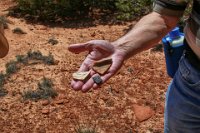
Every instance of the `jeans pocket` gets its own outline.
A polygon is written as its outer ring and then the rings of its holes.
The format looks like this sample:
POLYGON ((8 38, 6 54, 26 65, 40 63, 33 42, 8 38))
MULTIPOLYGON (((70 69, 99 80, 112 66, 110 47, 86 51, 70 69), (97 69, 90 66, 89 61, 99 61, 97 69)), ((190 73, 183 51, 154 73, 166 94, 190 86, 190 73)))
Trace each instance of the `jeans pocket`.
POLYGON ((199 90, 200 88, 200 70, 196 70, 188 61, 184 56, 180 61, 179 64, 179 72, 180 76, 186 84, 190 86, 190 87, 194 87, 196 88, 197 86, 199 90))

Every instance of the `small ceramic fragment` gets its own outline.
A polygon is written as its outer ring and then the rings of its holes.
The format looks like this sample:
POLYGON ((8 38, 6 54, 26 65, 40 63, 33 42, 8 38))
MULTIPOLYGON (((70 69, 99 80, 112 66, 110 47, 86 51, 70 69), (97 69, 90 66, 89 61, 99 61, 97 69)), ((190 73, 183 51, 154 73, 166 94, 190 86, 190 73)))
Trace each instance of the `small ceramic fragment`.
POLYGON ((88 71, 84 72, 79 72, 73 73, 72 77, 73 75, 73 79, 78 80, 84 80, 89 76, 90 72, 91 71, 88 71))
POLYGON ((112 59, 104 59, 106 60, 102 60, 94 63, 93 68, 94 71, 102 75, 106 73, 112 64, 112 59))

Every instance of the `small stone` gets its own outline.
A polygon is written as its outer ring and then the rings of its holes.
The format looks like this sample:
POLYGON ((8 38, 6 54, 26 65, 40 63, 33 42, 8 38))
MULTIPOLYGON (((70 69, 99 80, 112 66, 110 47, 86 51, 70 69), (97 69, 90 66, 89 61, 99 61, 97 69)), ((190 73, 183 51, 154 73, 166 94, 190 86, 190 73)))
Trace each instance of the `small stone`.
POLYGON ((155 113, 150 107, 146 106, 141 106, 136 104, 133 106, 134 112, 136 117, 139 122, 143 122, 143 121, 147 120, 152 117, 155 113))
POLYGON ((103 82, 100 76, 98 75, 94 77, 93 78, 94 83, 99 84, 101 84, 103 82))
POLYGON ((65 100, 61 99, 54 102, 57 104, 63 104, 65 102, 63 101, 65 100))
POLYGON ((53 45, 55 45, 59 43, 58 40, 57 40, 53 37, 49 39, 48 42, 49 43, 53 45))
POLYGON ((106 73, 109 68, 111 67, 112 63, 112 59, 104 59, 106 60, 102 60, 94 63, 93 68, 93 70, 102 75, 106 73))
POLYGON ((14 29, 13 28, 13 33, 18 34, 28 34, 22 30, 22 29, 18 27, 14 29))
POLYGON ((88 71, 84 72, 79 72, 73 73, 72 77, 73 75, 73 79, 78 80, 82 80, 83 81, 84 80, 89 76, 90 72, 91 71, 88 71))
POLYGON ((41 104, 44 106, 48 105, 50 103, 49 100, 44 100, 40 102, 42 103, 41 104))
POLYGON ((41 112, 43 113, 41 114, 49 114, 50 112, 50 110, 46 108, 43 108, 41 112))

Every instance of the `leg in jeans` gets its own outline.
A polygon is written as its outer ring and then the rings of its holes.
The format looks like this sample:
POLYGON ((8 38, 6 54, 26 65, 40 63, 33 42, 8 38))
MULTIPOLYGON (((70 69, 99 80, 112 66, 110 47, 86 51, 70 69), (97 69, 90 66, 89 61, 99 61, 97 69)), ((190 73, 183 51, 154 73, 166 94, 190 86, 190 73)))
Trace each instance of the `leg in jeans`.
POLYGON ((191 65, 185 57, 184 54, 180 61, 179 68, 171 84, 168 89, 168 91, 166 95, 166 99, 165 118, 165 133, 200 133, 200 70, 198 70, 191 66, 191 65))

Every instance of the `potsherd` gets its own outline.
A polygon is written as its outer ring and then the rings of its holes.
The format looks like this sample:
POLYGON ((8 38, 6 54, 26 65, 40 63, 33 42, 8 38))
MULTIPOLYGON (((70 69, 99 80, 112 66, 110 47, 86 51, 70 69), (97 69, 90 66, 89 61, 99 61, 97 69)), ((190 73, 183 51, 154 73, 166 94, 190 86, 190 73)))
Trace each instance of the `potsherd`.
POLYGON ((77 72, 73 73, 72 77, 73 75, 73 79, 78 80, 84 81, 82 80, 84 80, 89 76, 90 72, 91 71, 88 71, 84 72, 77 72))
POLYGON ((95 62, 93 66, 93 70, 98 73, 102 75, 106 73, 111 66, 112 64, 112 59, 110 58, 108 59, 104 59, 100 61, 95 62))

